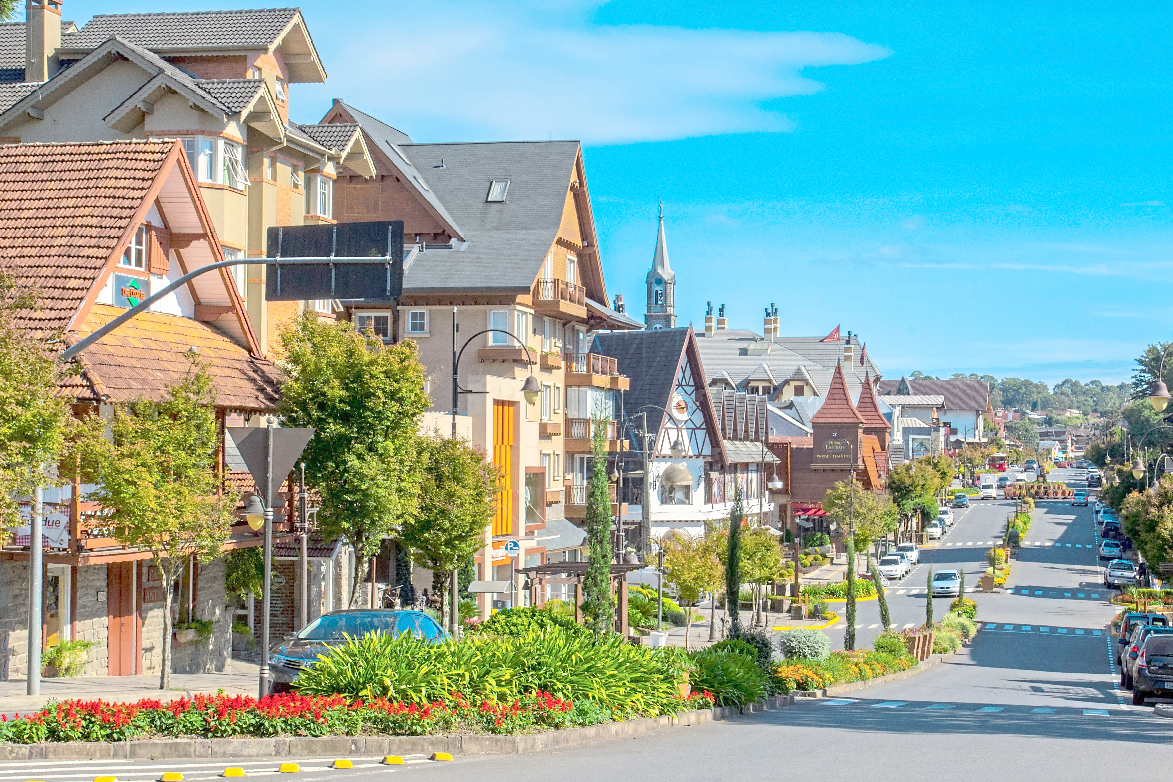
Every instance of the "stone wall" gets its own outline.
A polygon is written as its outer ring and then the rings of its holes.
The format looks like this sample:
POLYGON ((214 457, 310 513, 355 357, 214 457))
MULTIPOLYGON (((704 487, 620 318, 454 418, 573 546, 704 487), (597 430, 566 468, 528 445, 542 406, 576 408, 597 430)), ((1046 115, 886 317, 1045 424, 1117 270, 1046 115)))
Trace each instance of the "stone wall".
POLYGON ((226 564, 222 557, 199 565, 195 612, 195 618, 204 621, 212 621, 215 625, 209 638, 201 638, 187 644, 172 643, 172 664, 171 669, 173 673, 195 673, 224 672, 230 670, 231 648, 231 613, 227 606, 227 596, 225 586, 226 564))
POLYGON ((73 608, 73 617, 75 624, 75 639, 95 642, 95 646, 88 651, 88 659, 81 676, 107 676, 109 671, 108 650, 109 620, 107 599, 107 565, 85 565, 73 569, 77 583, 76 594, 76 603, 73 608))
POLYGON ((0 563, 0 604, 0 681, 24 677, 27 673, 28 571, 27 563, 3 559, 0 563))

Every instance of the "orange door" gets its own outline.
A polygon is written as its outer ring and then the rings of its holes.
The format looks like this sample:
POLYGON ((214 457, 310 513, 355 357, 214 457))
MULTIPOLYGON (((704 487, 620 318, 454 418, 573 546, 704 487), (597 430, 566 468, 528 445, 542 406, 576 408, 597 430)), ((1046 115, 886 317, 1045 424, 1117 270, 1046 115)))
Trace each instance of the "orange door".
POLYGON ((493 464, 499 472, 499 482, 496 511, 493 524, 493 534, 496 536, 512 534, 516 499, 514 458, 513 451, 517 407, 515 403, 499 401, 493 401, 493 464))
POLYGON ((128 561, 107 564, 108 645, 108 673, 112 676, 132 675, 137 673, 136 652, 140 645, 137 641, 135 609, 133 568, 136 564, 128 561))

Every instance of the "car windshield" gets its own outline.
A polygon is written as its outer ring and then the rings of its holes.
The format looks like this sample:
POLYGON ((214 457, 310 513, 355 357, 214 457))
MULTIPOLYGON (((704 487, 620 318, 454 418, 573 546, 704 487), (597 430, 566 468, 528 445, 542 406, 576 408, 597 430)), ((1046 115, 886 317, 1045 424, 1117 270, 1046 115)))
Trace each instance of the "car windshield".
POLYGON ((899 565, 901 561, 900 557, 890 556, 886 556, 881 560, 880 564, 881 566, 888 565, 899 565))
POLYGON ((1165 634, 1151 636, 1144 645, 1144 649, 1147 658, 1158 657, 1168 657, 1173 656, 1173 635, 1165 634))
POLYGON ((380 631, 392 634, 397 634, 414 629, 415 615, 399 612, 355 612, 321 616, 297 634, 298 638, 308 640, 343 640, 345 636, 361 637, 373 631, 380 631))
POLYGON ((1130 571, 1135 570, 1135 566, 1130 561, 1122 560, 1114 560, 1109 567, 1113 570, 1126 570, 1130 571))
POLYGON ((915 544, 907 543, 898 545, 897 550, 903 552, 910 552, 915 550, 915 544))
POLYGON ((936 581, 949 581, 958 580, 958 575, 956 572, 948 571, 943 571, 935 574, 933 580, 936 581))

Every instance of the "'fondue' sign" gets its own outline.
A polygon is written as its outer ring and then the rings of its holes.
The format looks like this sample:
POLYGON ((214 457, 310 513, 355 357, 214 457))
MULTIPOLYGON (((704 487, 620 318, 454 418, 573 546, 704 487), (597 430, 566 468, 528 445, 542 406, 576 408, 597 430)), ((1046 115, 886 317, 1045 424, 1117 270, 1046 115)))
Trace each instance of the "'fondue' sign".
POLYGON ((832 434, 816 446, 812 466, 850 469, 854 457, 852 443, 847 439, 839 437, 836 432, 832 434))

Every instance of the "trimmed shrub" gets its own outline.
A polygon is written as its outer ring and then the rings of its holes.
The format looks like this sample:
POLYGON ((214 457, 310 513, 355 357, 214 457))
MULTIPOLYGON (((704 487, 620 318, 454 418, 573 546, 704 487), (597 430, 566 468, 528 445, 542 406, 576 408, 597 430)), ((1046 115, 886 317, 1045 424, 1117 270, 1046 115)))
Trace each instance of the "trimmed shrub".
POLYGON ((830 639, 823 632, 811 629, 799 628, 783 632, 779 638, 779 649, 787 659, 826 660, 830 652, 830 639))
MULTIPOLYGON (((813 599, 830 600, 828 599, 844 600, 847 596, 847 582, 840 582, 831 584, 803 586, 802 595, 808 595, 813 599)), ((855 579, 855 598, 873 597, 876 593, 875 585, 871 580, 855 579)))
POLYGON ((935 626, 933 649, 933 653, 938 654, 942 654, 954 652, 961 648, 962 642, 960 635, 953 630, 945 626, 943 622, 935 626))
POLYGON ((903 637, 898 633, 888 631, 880 634, 875 641, 873 645, 876 652, 887 654, 897 657, 901 657, 907 655, 907 646, 903 637))
POLYGON ((504 636, 521 636, 535 630, 558 628, 571 632, 590 633, 585 627, 575 622, 573 612, 568 616, 558 607, 549 610, 535 607, 519 607, 496 612, 487 620, 476 626, 476 632, 504 636))
POLYGON ((753 658, 742 652, 731 649, 719 650, 707 649, 694 654, 693 659, 696 665, 696 670, 691 679, 694 688, 712 694, 717 704, 723 706, 744 706, 761 700, 767 695, 767 677, 753 658))
POLYGON ((975 601, 969 598, 959 597, 952 602, 950 606, 950 612, 962 614, 972 621, 976 619, 977 605, 975 601))
POLYGON ((774 645, 764 631, 758 630, 748 630, 743 628, 736 637, 736 640, 742 641, 755 649, 755 658, 764 671, 769 669, 774 645))
POLYGON ((942 627, 956 633, 965 641, 971 640, 976 635, 977 629, 976 623, 970 617, 960 613, 953 612, 946 615, 941 622, 942 627))

